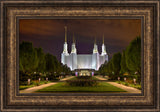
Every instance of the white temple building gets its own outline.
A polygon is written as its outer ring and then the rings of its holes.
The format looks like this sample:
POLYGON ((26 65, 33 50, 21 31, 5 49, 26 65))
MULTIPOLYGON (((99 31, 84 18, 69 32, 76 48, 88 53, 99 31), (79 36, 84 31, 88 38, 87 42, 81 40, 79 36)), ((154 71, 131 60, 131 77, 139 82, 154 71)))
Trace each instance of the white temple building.
POLYGON ((97 47, 96 41, 95 41, 93 49, 93 53, 91 54, 77 54, 76 44, 74 39, 74 35, 73 38, 73 40, 71 52, 70 54, 68 53, 67 36, 67 27, 65 27, 65 40, 64 44, 63 53, 61 55, 61 63, 65 65, 65 64, 73 71, 77 69, 89 69, 98 70, 102 63, 103 65, 106 60, 108 63, 108 55, 106 51, 106 48, 104 44, 104 35, 103 38, 102 48, 102 52, 100 55, 98 51, 98 45, 97 47))

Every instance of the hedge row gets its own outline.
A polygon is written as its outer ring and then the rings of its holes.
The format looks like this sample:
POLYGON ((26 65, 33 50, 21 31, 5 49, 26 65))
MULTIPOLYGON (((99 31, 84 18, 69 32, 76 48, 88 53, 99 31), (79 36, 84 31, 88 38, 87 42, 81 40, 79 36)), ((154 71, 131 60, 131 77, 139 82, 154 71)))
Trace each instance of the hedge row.
POLYGON ((79 86, 83 87, 90 86, 97 86, 98 85, 98 81, 91 78, 93 77, 90 76, 80 76, 75 79, 73 80, 68 80, 66 81, 67 85, 72 86, 79 86))

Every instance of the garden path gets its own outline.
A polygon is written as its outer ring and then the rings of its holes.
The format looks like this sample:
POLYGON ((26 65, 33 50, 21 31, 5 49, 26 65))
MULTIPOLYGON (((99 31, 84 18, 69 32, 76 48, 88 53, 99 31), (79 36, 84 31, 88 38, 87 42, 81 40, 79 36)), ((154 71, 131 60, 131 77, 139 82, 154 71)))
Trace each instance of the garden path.
MULTIPOLYGON (((33 87, 22 90, 20 90, 20 93, 32 93, 40 89, 53 85, 59 83, 57 82, 53 82, 51 83, 45 84, 38 86, 33 87)), ((71 77, 64 78, 59 81, 63 81, 73 78, 75 76, 71 76, 71 77)))
MULTIPOLYGON (((129 93, 141 93, 141 90, 131 87, 120 84, 119 84, 115 82, 107 81, 107 83, 112 84, 112 85, 122 89, 128 92, 129 93)), ((96 76, 94 76, 100 80, 107 80, 107 79, 100 77, 96 76)))

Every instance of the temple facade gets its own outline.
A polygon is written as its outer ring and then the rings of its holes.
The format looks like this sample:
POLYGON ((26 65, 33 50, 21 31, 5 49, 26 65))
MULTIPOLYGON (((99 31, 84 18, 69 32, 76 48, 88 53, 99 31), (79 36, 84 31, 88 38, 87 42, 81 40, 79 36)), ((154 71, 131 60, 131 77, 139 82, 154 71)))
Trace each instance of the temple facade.
POLYGON ((71 51, 71 53, 68 53, 67 36, 67 27, 65 27, 65 40, 63 49, 63 53, 61 55, 61 63, 65 65, 66 64, 73 72, 76 69, 89 69, 98 70, 102 63, 103 65, 106 60, 108 63, 108 56, 106 50, 106 48, 104 44, 104 35, 103 38, 102 48, 102 52, 100 55, 98 51, 98 45, 97 47, 96 40, 93 47, 93 53, 91 54, 77 54, 77 52, 75 40, 73 35, 73 41, 71 51))

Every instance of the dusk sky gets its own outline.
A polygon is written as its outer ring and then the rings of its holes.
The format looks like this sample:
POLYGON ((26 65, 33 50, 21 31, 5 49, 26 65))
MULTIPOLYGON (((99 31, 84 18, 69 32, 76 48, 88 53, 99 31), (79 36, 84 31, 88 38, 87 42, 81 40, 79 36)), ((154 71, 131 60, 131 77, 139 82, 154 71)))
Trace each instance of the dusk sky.
POLYGON ((67 26, 67 38, 68 48, 69 54, 71 51, 71 47, 73 35, 74 32, 74 34, 76 42, 77 54, 92 54, 95 37, 96 37, 96 41, 98 46, 99 52, 100 54, 101 52, 102 40, 103 33, 104 35, 104 42, 106 46, 107 51, 110 57, 116 52, 120 52, 127 47, 132 40, 137 36, 141 35, 141 20, 139 19, 99 19, 101 20, 93 19, 42 19, 21 19, 20 22, 20 31, 19 35, 20 43, 23 41, 27 41, 32 42, 34 47, 41 47, 45 53, 50 53, 56 56, 60 62, 61 54, 63 51, 63 46, 65 38, 64 39, 65 35, 64 26, 67 26))

